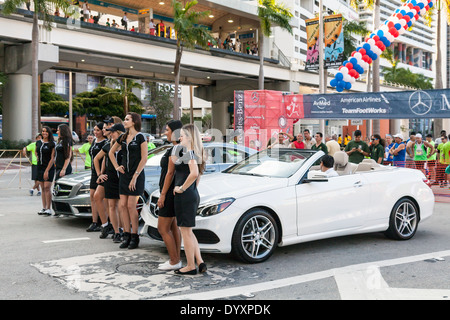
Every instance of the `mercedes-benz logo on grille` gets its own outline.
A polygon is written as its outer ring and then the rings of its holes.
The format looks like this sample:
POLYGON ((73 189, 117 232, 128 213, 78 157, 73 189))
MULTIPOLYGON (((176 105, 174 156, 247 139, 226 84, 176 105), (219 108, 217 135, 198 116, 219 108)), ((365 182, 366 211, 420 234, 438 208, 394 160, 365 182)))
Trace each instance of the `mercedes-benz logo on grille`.
POLYGON ((151 212, 154 216, 158 217, 159 213, 159 206, 158 208, 157 203, 151 202, 150 203, 150 208, 151 212))
POLYGON ((56 196, 57 196, 59 192, 61 187, 59 185, 55 185, 53 189, 53 195, 56 196))
POLYGON ((409 106, 412 112, 417 115, 420 116, 424 115, 431 111, 433 101, 432 100, 431 96, 427 93, 423 91, 417 91, 412 94, 411 95, 409 99, 409 106))

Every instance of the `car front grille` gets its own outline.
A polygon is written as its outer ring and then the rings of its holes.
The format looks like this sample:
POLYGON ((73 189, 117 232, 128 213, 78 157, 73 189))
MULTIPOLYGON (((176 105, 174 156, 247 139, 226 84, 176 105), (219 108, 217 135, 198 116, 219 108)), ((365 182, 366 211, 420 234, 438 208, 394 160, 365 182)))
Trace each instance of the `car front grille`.
POLYGON ((150 209, 150 213, 157 218, 158 218, 159 214, 158 215, 159 209, 157 206, 157 203, 159 199, 159 197, 152 196, 150 201, 149 208, 150 209))
POLYGON ((72 212, 69 204, 62 202, 53 201, 52 204, 53 209, 55 212, 56 213, 70 213, 72 212))
POLYGON ((62 196, 69 196, 72 190, 72 186, 63 184, 61 183, 56 183, 53 189, 53 195, 57 197, 62 196))

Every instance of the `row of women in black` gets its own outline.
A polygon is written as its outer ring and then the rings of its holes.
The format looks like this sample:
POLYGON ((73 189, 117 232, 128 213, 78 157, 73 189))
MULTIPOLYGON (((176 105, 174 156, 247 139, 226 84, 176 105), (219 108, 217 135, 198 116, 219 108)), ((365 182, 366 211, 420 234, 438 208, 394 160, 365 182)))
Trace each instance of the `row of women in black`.
POLYGON ((72 173, 72 165, 71 167, 73 141, 69 126, 65 124, 60 124, 57 129, 58 140, 55 142, 52 131, 49 127, 45 126, 42 130, 42 139, 37 141, 35 150, 38 161, 37 168, 37 180, 40 184, 42 192, 41 195, 42 199, 43 209, 37 213, 40 215, 51 215, 51 186, 54 179, 55 181, 64 176, 72 173))
POLYGON ((197 187, 199 180, 204 168, 203 149, 199 131, 194 125, 189 124, 182 127, 181 121, 168 121, 165 134, 170 141, 174 141, 174 146, 166 151, 161 160, 160 195, 157 205, 159 209, 158 220, 158 229, 167 247, 170 259, 157 267, 161 270, 172 270, 181 275, 192 275, 197 273, 196 262, 198 263, 198 272, 205 272, 207 268, 201 256, 198 243, 192 229, 195 225, 195 219, 200 199, 197 187), (181 237, 183 239, 187 265, 182 268, 180 258, 181 237), (181 145, 177 144, 178 139, 181 145))

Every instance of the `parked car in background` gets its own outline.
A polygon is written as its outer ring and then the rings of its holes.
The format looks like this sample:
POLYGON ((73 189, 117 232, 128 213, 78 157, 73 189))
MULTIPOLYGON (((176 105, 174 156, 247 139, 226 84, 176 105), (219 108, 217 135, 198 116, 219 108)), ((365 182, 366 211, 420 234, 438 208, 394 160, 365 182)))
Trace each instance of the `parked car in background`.
MULTIPOLYGON (((91 217, 90 188, 89 190, 91 170, 81 172, 72 174, 59 179, 54 186, 52 200, 52 208, 56 214, 67 215, 79 217, 91 217)), ((208 157, 205 172, 207 174, 219 172, 250 156, 257 151, 246 147, 231 144, 215 143, 203 144, 208 157)), ((148 153, 150 157, 144 169, 146 179, 144 193, 139 197, 137 206, 140 213, 143 206, 149 199, 151 193, 159 188, 160 168, 160 161, 166 150, 172 146, 171 144, 166 144, 162 146, 151 150, 148 153)))
MULTIPOLYGON (((294 149, 266 149, 217 174, 202 177, 199 184, 200 203, 193 232, 196 236, 201 250, 211 252, 232 253, 239 259, 248 263, 256 263, 266 261, 277 247, 328 238, 362 233, 383 232, 392 239, 403 240, 411 239, 416 233, 419 223, 432 215, 434 207, 434 195, 427 179, 421 171, 411 169, 380 165, 369 159, 358 165, 348 164, 348 156, 342 151, 335 153, 337 176, 328 178, 316 165, 325 154, 321 151, 294 149)), ((146 235, 154 239, 162 240, 157 230, 159 189, 152 193, 150 201, 140 213, 145 223, 140 235, 146 235)))

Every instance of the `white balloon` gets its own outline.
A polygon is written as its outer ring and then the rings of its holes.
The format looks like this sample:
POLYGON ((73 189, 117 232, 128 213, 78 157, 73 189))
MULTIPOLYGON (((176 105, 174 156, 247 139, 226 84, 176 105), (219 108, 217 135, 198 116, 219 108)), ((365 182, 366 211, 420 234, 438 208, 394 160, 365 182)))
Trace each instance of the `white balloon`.
POLYGON ((344 76, 344 78, 346 74, 347 76, 349 71, 347 67, 344 67, 340 69, 340 71, 344 76))
POLYGON ((362 54, 360 52, 356 52, 353 57, 357 59, 358 61, 362 59, 362 54))
POLYGON ((401 26, 403 27, 407 24, 406 20, 402 19, 400 21, 401 26))
POLYGON ((420 14, 421 16, 425 15, 426 11, 427 12, 425 8, 423 8, 420 10, 420 14))

